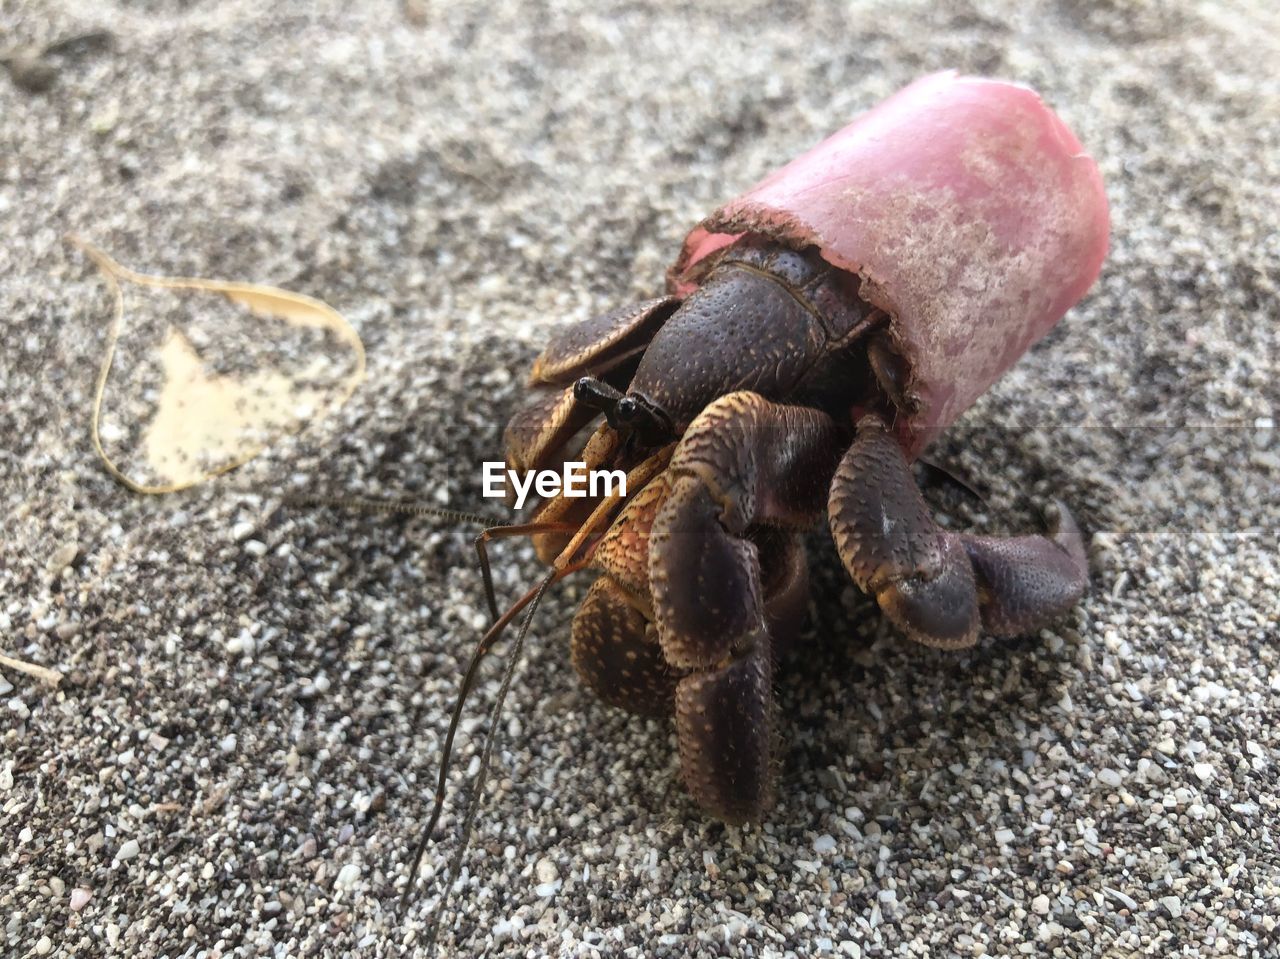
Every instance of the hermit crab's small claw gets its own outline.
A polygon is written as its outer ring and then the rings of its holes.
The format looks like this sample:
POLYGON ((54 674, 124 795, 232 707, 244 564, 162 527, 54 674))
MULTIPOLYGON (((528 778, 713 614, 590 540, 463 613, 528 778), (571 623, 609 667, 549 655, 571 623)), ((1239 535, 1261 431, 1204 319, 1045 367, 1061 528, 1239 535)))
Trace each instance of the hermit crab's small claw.
POLYGON ((607 377, 628 373, 653 336, 680 303, 676 297, 665 296, 629 305, 563 328, 535 361, 530 379, 530 398, 511 418, 504 434, 508 467, 520 473, 561 466, 565 458, 565 448, 571 438, 599 415, 600 410, 577 395, 574 382, 583 377, 607 377))
POLYGON ((1077 602, 1087 583, 1087 565, 1080 531, 1063 504, 1056 503, 1058 520, 1051 539, 1043 536, 995 537, 951 533, 937 526, 919 492, 899 445, 878 418, 870 415, 859 422, 857 437, 838 468, 829 503, 829 519, 840 557, 858 587, 875 596, 884 613, 911 639, 937 648, 961 648, 974 644, 980 628, 1003 638, 1028 633, 1063 614, 1077 602))

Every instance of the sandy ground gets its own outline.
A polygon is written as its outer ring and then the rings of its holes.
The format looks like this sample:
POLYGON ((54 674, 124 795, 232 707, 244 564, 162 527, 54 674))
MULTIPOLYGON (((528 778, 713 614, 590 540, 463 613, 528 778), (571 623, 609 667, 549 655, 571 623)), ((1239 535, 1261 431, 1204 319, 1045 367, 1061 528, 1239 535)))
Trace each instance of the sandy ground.
MULTIPOLYGON (((553 327, 654 291, 686 228, 714 205, 912 78, 942 66, 1018 79, 1039 88, 1100 160, 1113 207, 1114 248, 1099 286, 934 452, 982 484, 986 508, 940 487, 929 494, 955 520, 994 530, 1031 526, 1049 494, 1070 501, 1092 537, 1093 589, 1072 617, 1037 637, 949 656, 904 646, 841 574, 825 534, 813 535, 814 623, 778 679, 787 732, 778 809, 763 827, 733 829, 703 820, 677 784, 671 728, 606 709, 580 686, 568 662, 567 621, 587 582, 575 582, 543 606, 518 671, 464 878, 444 918, 441 941, 453 955, 689 956, 1274 955, 1280 937, 1278 563, 1277 351, 1280 23, 1263 2, 852 4, 414 3, 313 3, 9 0, 0 5, 0 45, 9 50, 107 30, 0 76, 0 408, 5 547, 0 554, 0 651, 62 673, 58 687, 0 667, 0 951, 7 955, 410 955, 421 945, 484 728, 467 723, 450 806, 408 919, 391 915, 437 767, 441 730, 484 609, 467 533, 428 523, 278 507, 283 492, 334 492, 478 502, 479 461, 494 457, 525 366, 553 327), (172 497, 135 497, 109 480, 88 445, 88 411, 111 306, 100 279, 59 237, 74 228, 141 270, 268 282, 326 299, 359 327, 370 353, 369 380, 341 413, 216 482, 172 497)), ((127 335, 107 406, 121 419, 144 399, 156 316, 127 335)), ((511 597, 538 574, 528 548, 500 547, 498 589, 511 597)), ((203 340, 210 363, 233 367, 243 349, 211 332, 203 340)), ((481 717, 497 691, 492 666, 467 713, 481 717)))

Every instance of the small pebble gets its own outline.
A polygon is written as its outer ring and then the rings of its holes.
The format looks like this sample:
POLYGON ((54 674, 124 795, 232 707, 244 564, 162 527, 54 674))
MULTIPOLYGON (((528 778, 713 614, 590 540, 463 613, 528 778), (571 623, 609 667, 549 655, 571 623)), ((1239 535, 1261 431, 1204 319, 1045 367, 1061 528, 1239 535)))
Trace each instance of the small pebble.
POLYGON ((70 897, 70 907, 73 912, 81 912, 92 898, 92 892, 85 888, 81 887, 77 887, 72 890, 70 897))
POLYGON ((1132 912, 1136 912, 1138 908, 1136 901, 1126 894, 1118 890, 1104 887, 1104 893, 1132 912))
POLYGON ((1215 773, 1213 766, 1207 763, 1196 763, 1193 767, 1194 774, 1202 781, 1206 782, 1210 780, 1214 777, 1215 773))
POLYGON ((558 871, 556 865, 551 859, 544 857, 537 862, 535 869, 535 873, 539 883, 546 884, 554 882, 558 877, 558 871))
POLYGON ((140 847, 138 841, 134 839, 128 839, 120 846, 115 855, 116 860, 123 862, 131 860, 139 855, 140 851, 140 847))
POLYGON ((256 649, 256 641, 250 632, 246 628, 227 640, 224 647, 230 655, 252 657, 256 649))
POLYGON ((79 554, 79 543, 69 542, 59 547, 50 555, 46 564, 46 569, 53 574, 57 574, 74 562, 79 554))
POLYGON ((360 879, 361 873, 361 868, 359 864, 355 863, 346 863, 339 871, 334 881, 334 887, 338 889, 346 889, 351 887, 360 879))
POLYGON ((1038 915, 1047 915, 1050 910, 1050 900, 1048 896, 1044 894, 1040 894, 1033 898, 1031 905, 1032 911, 1038 915))

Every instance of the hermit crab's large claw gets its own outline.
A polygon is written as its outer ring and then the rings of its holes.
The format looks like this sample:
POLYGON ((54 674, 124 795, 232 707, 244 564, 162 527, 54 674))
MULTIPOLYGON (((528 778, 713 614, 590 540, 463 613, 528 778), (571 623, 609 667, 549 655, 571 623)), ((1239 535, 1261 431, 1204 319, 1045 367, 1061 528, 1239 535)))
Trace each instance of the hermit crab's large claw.
POLYGON ((667 661, 687 672, 677 687, 676 718, 683 779, 699 804, 728 822, 756 819, 773 803, 775 721, 772 688, 773 662, 780 647, 796 634, 807 605, 804 554, 797 534, 820 515, 840 433, 835 423, 820 411, 770 402, 751 392, 735 392, 716 399, 693 421, 677 448, 667 473, 671 491, 654 518, 648 558, 648 575, 658 639, 667 661))

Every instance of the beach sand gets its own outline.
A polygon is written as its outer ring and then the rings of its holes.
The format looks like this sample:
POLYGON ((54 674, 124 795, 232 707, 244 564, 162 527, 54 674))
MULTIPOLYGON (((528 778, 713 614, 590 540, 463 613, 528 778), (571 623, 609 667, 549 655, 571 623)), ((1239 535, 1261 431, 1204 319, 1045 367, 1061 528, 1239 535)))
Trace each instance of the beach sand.
MULTIPOLYGON (((462 881, 442 918, 443 955, 696 956, 1260 955, 1278 947, 1280 710, 1276 313, 1280 268, 1280 19, 1261 2, 717 3, 196 3, 177 0, 10 0, 0 7, 0 237, 0 486, 5 514, 0 570, 0 653, 61 673, 58 685, 0 665, 0 953, 16 956, 394 956, 420 951, 457 836, 501 670, 492 662, 467 707, 445 815, 404 921, 393 910, 432 797, 444 725, 486 612, 468 528, 281 503, 286 494, 403 497, 503 513, 479 497, 481 461, 496 459, 528 365, 554 328, 656 292, 686 230, 712 208, 913 78, 943 67, 1018 80, 1040 90, 1100 162, 1113 209, 1113 248, 1097 288, 933 449, 934 458, 979 484, 985 506, 934 483, 928 496, 952 521, 991 531, 1034 529, 1050 496, 1071 503, 1090 540, 1092 587, 1076 611, 1040 635, 948 655, 905 644, 843 575, 825 530, 811 536, 812 623, 776 678, 783 719, 779 806, 764 825, 732 829, 703 818, 679 784, 672 728, 602 706, 569 665, 568 622, 590 579, 569 582, 539 610, 517 670, 462 881), (333 304, 364 336, 369 376, 347 405, 234 472, 181 494, 139 497, 111 481, 88 442, 94 377, 106 346, 112 300, 88 261, 61 239, 74 230, 137 270, 274 284, 333 304), (14 52, 80 37, 36 61, 14 52)), ((164 311, 133 305, 105 406, 113 422, 147 406, 164 311)), ((509 601, 540 575, 530 547, 509 541, 494 547, 497 591, 509 601)), ((196 338, 213 367, 232 371, 255 344, 205 324, 196 338)))

